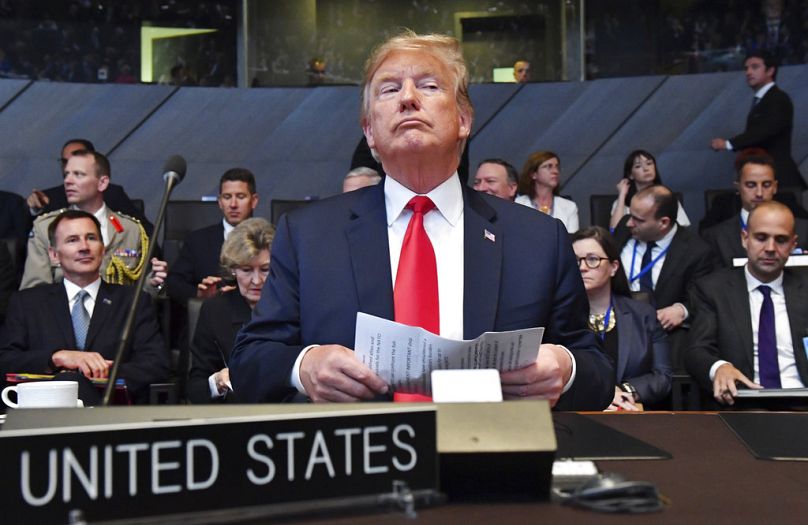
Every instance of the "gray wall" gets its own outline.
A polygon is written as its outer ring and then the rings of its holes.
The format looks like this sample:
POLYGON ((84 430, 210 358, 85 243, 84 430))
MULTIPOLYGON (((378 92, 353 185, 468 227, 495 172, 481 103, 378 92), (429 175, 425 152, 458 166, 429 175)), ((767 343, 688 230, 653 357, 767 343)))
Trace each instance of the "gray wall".
MULTIPOLYGON (((92 85, 0 80, 0 189, 26 195, 33 189, 58 185, 61 179, 57 161, 61 144, 68 138, 87 137, 111 157, 114 181, 124 186, 132 197, 145 199, 152 219, 162 193, 161 168, 166 159, 177 152, 189 160, 188 176, 174 192, 174 199, 195 199, 216 193, 218 176, 229 167, 244 166, 256 172, 261 199, 259 214, 269 216, 269 200, 329 196, 338 192, 361 132, 358 122, 358 87, 228 89, 134 85, 92 85)), ((711 152, 708 141, 715 136, 729 136, 742 129, 752 96, 740 72, 691 76, 622 78, 580 83, 473 85, 471 91, 477 112, 470 152, 472 170, 483 157, 504 157, 519 168, 529 153, 538 149, 554 149, 562 159, 563 192, 578 201, 582 225, 589 222, 589 194, 614 193, 626 153, 638 147, 656 153, 664 182, 684 195, 684 206, 694 222, 703 215, 703 189, 728 187, 733 179, 732 154, 711 152)), ((808 89, 808 66, 782 67, 778 83, 791 94, 795 108, 794 157, 808 175, 808 89)))

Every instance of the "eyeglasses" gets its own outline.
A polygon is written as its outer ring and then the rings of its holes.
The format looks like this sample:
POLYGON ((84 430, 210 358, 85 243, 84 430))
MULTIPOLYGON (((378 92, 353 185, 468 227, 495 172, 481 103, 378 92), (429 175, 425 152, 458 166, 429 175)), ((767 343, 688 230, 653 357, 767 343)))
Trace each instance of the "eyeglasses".
POLYGON ((606 257, 600 257, 593 254, 589 254, 588 256, 582 257, 577 258, 579 268, 582 261, 585 262, 586 266, 590 269, 597 269, 601 265, 601 261, 610 259, 606 257))

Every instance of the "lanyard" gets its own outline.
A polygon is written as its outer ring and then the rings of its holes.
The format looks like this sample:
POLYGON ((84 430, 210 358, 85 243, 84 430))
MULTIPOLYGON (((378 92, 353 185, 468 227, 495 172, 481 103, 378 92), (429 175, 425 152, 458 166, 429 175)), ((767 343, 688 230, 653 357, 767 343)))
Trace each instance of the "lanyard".
POLYGON ((739 214, 740 226, 742 231, 746 231, 747 229, 747 224, 744 222, 743 217, 743 216, 739 214))
POLYGON ((665 255, 669 248, 670 244, 666 247, 646 266, 642 268, 638 274, 634 275, 634 268, 638 241, 635 239, 633 250, 631 265, 631 269, 630 282, 633 282, 638 279, 652 269, 656 262, 665 255))
POLYGON ((610 303, 608 308, 605 314, 603 324, 603 330, 597 332, 598 337, 603 341, 605 340, 605 335, 608 329, 610 319, 613 308, 613 301, 610 297, 610 303))

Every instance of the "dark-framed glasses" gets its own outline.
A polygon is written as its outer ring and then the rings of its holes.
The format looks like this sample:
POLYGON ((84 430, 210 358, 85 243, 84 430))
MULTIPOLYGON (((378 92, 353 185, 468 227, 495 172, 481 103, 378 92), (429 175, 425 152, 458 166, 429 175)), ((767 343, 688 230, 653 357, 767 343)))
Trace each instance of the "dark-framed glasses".
POLYGON ((593 254, 589 254, 586 256, 577 258, 579 268, 580 267, 582 260, 586 265, 589 269, 597 269, 601 265, 601 261, 606 260, 610 260, 606 257, 601 257, 593 254))

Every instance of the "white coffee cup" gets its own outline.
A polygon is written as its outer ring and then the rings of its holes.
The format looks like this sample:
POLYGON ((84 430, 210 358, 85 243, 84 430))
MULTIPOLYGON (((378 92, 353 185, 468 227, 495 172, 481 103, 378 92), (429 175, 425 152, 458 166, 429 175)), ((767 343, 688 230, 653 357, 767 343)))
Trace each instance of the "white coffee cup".
POLYGON ((71 407, 83 407, 82 401, 78 399, 78 383, 74 381, 43 381, 23 383, 4 388, 0 396, 6 405, 13 408, 48 408, 71 407), (17 402, 10 401, 9 396, 10 391, 16 392, 17 402))

